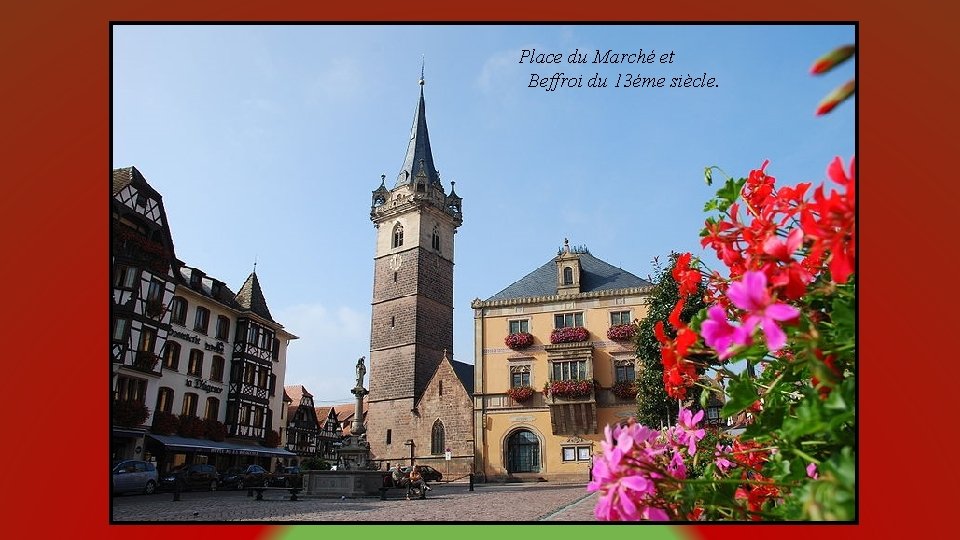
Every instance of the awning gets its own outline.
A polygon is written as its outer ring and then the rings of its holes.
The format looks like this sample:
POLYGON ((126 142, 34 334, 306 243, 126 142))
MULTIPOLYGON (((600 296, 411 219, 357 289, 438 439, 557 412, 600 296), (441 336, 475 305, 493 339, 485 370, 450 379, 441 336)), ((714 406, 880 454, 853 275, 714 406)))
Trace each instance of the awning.
POLYGON ((247 445, 225 441, 216 441, 175 436, 163 436, 149 433, 149 437, 164 445, 166 449, 188 452, 199 452, 221 454, 276 457, 296 457, 297 454, 281 448, 270 448, 257 445, 247 445))
POLYGON ((141 437, 147 434, 147 432, 145 428, 138 429, 134 428, 126 428, 113 426, 111 430, 112 436, 133 437, 141 437))

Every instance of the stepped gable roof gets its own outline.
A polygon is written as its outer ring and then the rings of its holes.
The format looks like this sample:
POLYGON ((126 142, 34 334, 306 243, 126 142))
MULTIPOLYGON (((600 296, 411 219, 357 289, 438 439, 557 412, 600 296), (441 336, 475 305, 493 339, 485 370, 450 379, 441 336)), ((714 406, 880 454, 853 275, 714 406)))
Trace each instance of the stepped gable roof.
MULTIPOLYGON (((580 253, 579 258, 581 271, 580 282, 580 293, 651 286, 651 283, 629 272, 614 266, 588 253, 580 253)), ((545 264, 489 298, 485 301, 507 300, 530 297, 552 296, 557 294, 556 260, 552 258, 545 264)))
POLYGON ((255 271, 248 276, 236 297, 236 301, 243 309, 247 309, 260 316, 272 322, 275 322, 270 313, 255 271))

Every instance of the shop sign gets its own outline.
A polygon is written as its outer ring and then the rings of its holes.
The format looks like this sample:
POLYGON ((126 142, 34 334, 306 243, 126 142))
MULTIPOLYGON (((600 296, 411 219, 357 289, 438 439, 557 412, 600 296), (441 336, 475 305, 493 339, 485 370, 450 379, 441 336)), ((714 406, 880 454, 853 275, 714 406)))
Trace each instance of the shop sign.
POLYGON ((196 344, 200 344, 200 338, 196 336, 193 336, 185 332, 174 330, 170 330, 168 335, 196 344))
POLYGON ((185 381, 186 386, 200 389, 205 391, 209 393, 222 393, 223 389, 222 387, 213 386, 207 382, 207 380, 199 378, 194 379, 185 381))

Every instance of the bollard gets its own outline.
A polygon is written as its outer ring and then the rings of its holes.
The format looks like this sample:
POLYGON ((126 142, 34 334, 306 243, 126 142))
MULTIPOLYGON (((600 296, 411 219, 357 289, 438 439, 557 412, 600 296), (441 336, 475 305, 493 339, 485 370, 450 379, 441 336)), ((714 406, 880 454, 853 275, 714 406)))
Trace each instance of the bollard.
POLYGON ((469 473, 469 491, 474 491, 474 477, 473 473, 469 473))
POLYGON ((247 497, 252 497, 253 495, 253 490, 252 488, 248 488, 247 495, 247 497))
POLYGON ((174 484, 173 501, 180 501, 180 482, 176 480, 175 479, 174 484))

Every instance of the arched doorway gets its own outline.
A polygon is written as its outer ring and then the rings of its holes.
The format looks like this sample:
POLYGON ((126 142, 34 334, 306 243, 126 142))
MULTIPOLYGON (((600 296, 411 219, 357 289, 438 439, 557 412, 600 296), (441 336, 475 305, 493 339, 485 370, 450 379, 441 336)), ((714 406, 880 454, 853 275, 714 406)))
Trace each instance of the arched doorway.
POLYGON ((507 469, 509 473, 527 473, 540 471, 540 448, 539 441, 535 434, 528 430, 518 430, 509 436, 507 443, 507 469))

